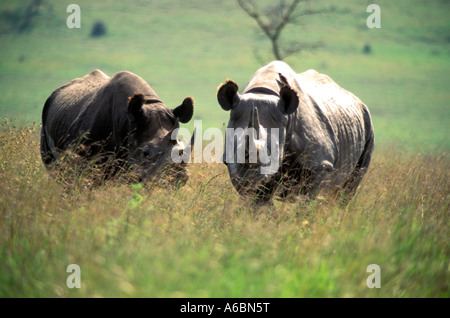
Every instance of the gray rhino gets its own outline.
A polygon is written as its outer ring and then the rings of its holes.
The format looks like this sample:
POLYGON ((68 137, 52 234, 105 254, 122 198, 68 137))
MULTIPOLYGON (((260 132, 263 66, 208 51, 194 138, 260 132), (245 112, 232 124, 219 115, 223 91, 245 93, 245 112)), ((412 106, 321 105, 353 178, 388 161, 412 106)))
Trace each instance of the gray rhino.
POLYGON ((45 102, 42 115, 41 145, 41 156, 46 167, 51 169, 65 151, 71 150, 84 159, 93 160, 97 163, 113 162, 113 168, 104 173, 115 175, 119 171, 132 171, 137 175, 138 181, 146 180, 170 166, 180 180, 187 180, 184 164, 174 165, 170 155, 173 150, 183 152, 184 148, 172 133, 179 127, 179 122, 186 123, 192 118, 194 106, 192 97, 185 98, 181 105, 172 109, 166 106, 150 86, 140 77, 130 72, 124 71, 109 77, 99 70, 94 70, 89 74, 71 81, 55 90, 45 102))
POLYGON ((353 197, 369 165, 374 147, 374 133, 369 110, 356 96, 340 87, 329 77, 312 70, 297 74, 285 62, 275 61, 257 70, 240 96, 237 83, 229 79, 219 86, 217 93, 218 102, 224 111, 231 111, 225 141, 224 162, 227 166, 233 186, 241 195, 254 197, 257 203, 270 203, 272 198, 285 199, 294 195, 302 195, 313 199, 321 189, 331 190, 336 194, 340 193, 346 202, 353 197))

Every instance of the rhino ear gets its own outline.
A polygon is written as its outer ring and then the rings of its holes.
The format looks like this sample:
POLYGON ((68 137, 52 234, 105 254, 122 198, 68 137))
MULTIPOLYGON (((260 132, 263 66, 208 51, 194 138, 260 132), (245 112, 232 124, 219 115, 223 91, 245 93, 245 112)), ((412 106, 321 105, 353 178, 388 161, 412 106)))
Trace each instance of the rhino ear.
POLYGON ((218 101, 220 105, 225 111, 229 111, 235 104, 239 99, 239 96, 237 92, 238 90, 238 85, 234 81, 227 79, 226 82, 220 85, 217 91, 217 95, 218 101))
POLYGON ((183 103, 179 106, 173 109, 172 110, 173 114, 178 118, 181 123, 186 123, 190 121, 193 115, 194 109, 194 100, 190 97, 188 97, 184 99, 183 103))
POLYGON ((288 115, 294 112, 297 108, 299 104, 299 99, 297 94, 289 85, 285 84, 281 89, 280 92, 280 96, 282 109, 286 115, 288 115))
POLYGON ((133 120, 137 120, 142 116, 143 112, 142 107, 145 101, 144 95, 142 94, 135 93, 133 96, 129 97, 128 102, 128 112, 129 116, 131 116, 133 120))

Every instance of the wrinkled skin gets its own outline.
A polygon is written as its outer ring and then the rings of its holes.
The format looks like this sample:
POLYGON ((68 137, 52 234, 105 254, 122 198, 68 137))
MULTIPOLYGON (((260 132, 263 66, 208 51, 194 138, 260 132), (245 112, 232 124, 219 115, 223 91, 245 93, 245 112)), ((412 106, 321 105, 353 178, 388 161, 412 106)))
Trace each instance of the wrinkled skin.
POLYGON ((178 180, 184 183, 187 177, 185 168, 183 164, 176 165, 171 162, 171 150, 182 151, 185 147, 172 137, 172 132, 179 127, 179 122, 186 123, 193 117, 193 100, 188 96, 179 107, 171 109, 164 104, 149 85, 143 79, 132 73, 123 71, 110 78, 98 69, 83 77, 75 79, 55 90, 47 100, 42 113, 41 152, 43 162, 48 169, 52 169, 62 154, 68 150, 73 151, 86 160, 94 160, 98 163, 112 162, 113 176, 119 171, 132 171, 139 181, 144 181, 166 170, 172 171, 178 180))
POLYGON ((240 128, 244 130, 256 127, 257 134, 249 136, 248 143, 267 145, 268 153, 275 153, 273 147, 277 147, 278 156, 270 159, 278 158, 278 169, 269 173, 262 173, 261 167, 269 166, 258 158, 256 162, 249 162, 251 147, 246 145, 245 162, 240 162, 236 156, 239 145, 239 138, 226 138, 224 161, 228 168, 232 184, 241 195, 254 197, 258 203, 269 203, 274 196, 281 199, 300 194, 313 199, 321 189, 331 190, 336 193, 341 193, 348 201, 353 196, 369 165, 374 145, 373 129, 370 114, 366 106, 354 95, 340 87, 326 75, 320 74, 312 70, 297 75, 285 62, 275 61, 260 69, 254 74, 241 95, 238 92, 238 85, 229 79, 219 87, 217 94, 219 104, 225 110, 230 112, 229 128, 240 128), (266 135, 258 133, 264 129, 270 131, 276 127, 279 132, 278 143, 272 144, 270 140, 270 133, 266 135), (234 149, 234 154, 230 155, 227 150, 234 149))

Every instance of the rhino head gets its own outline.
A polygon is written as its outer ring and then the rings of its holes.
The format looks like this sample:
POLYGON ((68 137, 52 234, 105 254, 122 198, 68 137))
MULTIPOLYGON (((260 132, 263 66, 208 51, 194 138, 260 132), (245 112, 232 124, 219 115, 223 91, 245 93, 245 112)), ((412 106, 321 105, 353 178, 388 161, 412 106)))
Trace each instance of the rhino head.
POLYGON ((190 121, 193 115, 194 104, 191 97, 185 98, 181 105, 171 110, 159 100, 153 99, 148 99, 142 94, 135 94, 128 100, 128 123, 131 132, 128 141, 129 162, 132 166, 133 171, 137 176, 140 182, 152 177, 165 174, 165 180, 168 174, 174 177, 175 181, 185 183, 187 179, 187 175, 184 163, 174 164, 171 159, 171 153, 175 150, 182 152, 185 150, 185 145, 178 140, 177 132, 179 127, 179 122, 186 123, 190 121))
POLYGON ((225 141, 224 162, 227 166, 232 183, 238 193, 253 195, 257 192, 259 188, 276 176, 283 158, 286 140, 286 133, 288 121, 288 115, 296 111, 299 104, 299 99, 295 91, 288 85, 284 83, 277 92, 262 87, 248 90, 241 96, 238 92, 238 86, 234 81, 228 80, 219 86, 217 93, 218 102, 224 111, 231 111, 225 141))

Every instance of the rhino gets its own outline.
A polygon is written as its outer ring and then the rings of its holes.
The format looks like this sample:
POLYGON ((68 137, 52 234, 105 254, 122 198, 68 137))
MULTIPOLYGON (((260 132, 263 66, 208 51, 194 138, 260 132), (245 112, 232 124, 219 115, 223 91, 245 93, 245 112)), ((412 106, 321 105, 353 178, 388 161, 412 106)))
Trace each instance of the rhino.
POLYGON ((97 68, 89 74, 71 81, 55 90, 46 100, 42 113, 42 123, 40 149, 43 163, 52 172, 58 165, 59 159, 70 150, 83 160, 94 162, 98 166, 102 165, 109 167, 102 172, 105 179, 121 172, 133 172, 134 181, 144 182, 166 170, 171 171, 175 181, 185 183, 187 179, 186 164, 174 164, 171 160, 171 151, 182 152, 186 149, 176 135, 180 123, 188 123, 193 116, 194 102, 191 97, 186 97, 180 105, 172 109, 165 105, 148 83, 140 77, 128 71, 122 71, 110 77, 97 68))
POLYGON ((316 198, 321 190, 331 192, 347 203, 354 195, 369 166, 374 146, 374 132, 368 107, 357 97, 337 84, 329 77, 314 70, 309 70, 299 74, 295 73, 289 65, 281 61, 274 61, 256 71, 241 95, 237 83, 228 79, 218 87, 217 94, 218 103, 224 111, 230 111, 223 160, 227 167, 232 184, 240 195, 254 198, 255 202, 262 204, 271 203, 273 198, 284 200, 302 197, 308 200, 316 198))

